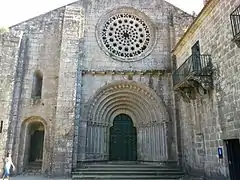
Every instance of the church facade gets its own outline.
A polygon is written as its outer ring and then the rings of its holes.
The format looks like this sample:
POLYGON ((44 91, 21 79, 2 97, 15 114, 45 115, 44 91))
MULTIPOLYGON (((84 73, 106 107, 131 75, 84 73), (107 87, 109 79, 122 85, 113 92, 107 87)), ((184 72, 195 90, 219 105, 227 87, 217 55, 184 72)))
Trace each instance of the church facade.
MULTIPOLYGON (((207 171, 209 166, 200 164, 206 161, 205 151, 198 149, 196 141, 200 140, 201 149, 205 141, 201 139, 203 132, 194 134, 192 126, 186 126, 193 119, 203 119, 201 111, 195 118, 190 111, 190 107, 200 107, 188 95, 185 103, 186 93, 178 93, 179 89, 172 72, 177 72, 187 55, 187 49, 196 39, 184 39, 202 24, 201 14, 194 20, 193 16, 162 0, 143 1, 139 0, 110 1, 87 1, 83 0, 70 4, 34 18, 10 27, 10 33, 0 34, 0 62, 1 67, 0 104, 2 115, 0 119, 0 156, 4 156, 7 152, 11 152, 18 173, 22 173, 32 166, 40 166, 40 173, 55 176, 70 175, 71 171, 83 163, 107 161, 136 161, 146 163, 175 163, 188 171, 197 170, 203 174, 212 175, 207 171), (189 31, 185 32, 190 25, 189 31), (193 154, 197 152, 203 154, 193 154)), ((208 12, 210 8, 219 3, 216 9, 226 5, 213 0, 208 2, 201 13, 208 12)), ((216 156, 215 149, 211 149, 212 156, 216 156)), ((221 176, 227 176, 226 172, 220 172, 221 176)), ((236 3, 230 7, 236 7, 236 3)))
POLYGON ((70 174, 77 164, 92 161, 128 161, 157 162, 178 161, 174 125, 174 106, 171 82, 171 49, 193 20, 192 16, 164 1, 126 1, 122 2, 110 1, 78 1, 50 12, 11 27, 10 31, 15 41, 5 34, 3 36, 2 66, 6 74, 2 75, 2 79, 8 82, 1 84, 6 88, 2 97, 4 113, 2 130, 4 138, 1 154, 11 151, 19 173, 35 163, 41 164, 41 171, 55 176, 70 174))

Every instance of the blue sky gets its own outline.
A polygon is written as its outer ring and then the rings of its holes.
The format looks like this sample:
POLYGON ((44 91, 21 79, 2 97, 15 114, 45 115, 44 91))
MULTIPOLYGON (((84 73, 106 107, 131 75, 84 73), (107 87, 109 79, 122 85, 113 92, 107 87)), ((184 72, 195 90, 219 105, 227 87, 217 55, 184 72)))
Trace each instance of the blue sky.
MULTIPOLYGON (((10 26, 38 15, 42 14, 51 10, 72 2, 77 1, 75 0, 0 0, 1 1, 0 6, 0 26, 10 26)), ((197 13, 199 13, 203 6, 203 0, 165 0, 180 8, 189 13, 191 13, 194 11, 197 13)))

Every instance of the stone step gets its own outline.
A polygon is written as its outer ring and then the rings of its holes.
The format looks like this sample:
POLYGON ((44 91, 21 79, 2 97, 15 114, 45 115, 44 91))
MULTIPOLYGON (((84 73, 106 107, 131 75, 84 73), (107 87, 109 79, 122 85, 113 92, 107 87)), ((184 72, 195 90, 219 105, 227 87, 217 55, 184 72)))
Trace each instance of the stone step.
MULTIPOLYGON (((140 164, 125 164, 127 165, 121 164, 101 164, 103 165, 99 164, 90 164, 88 165, 83 165, 80 167, 89 168, 114 168, 112 167, 117 168, 123 168, 121 167, 127 168, 131 168, 129 167, 134 168, 170 168, 167 166, 156 165, 140 164)), ((173 167, 171 168, 175 168, 177 167, 173 167)))
POLYGON ((86 179, 84 180, 91 179, 115 179, 113 180, 120 179, 146 179, 144 180, 153 179, 160 179, 164 180, 171 179, 175 179, 175 180, 183 177, 184 173, 178 168, 169 167, 158 165, 150 164, 152 165, 146 164, 138 164, 134 163, 130 164, 115 163, 117 164, 112 163, 108 163, 102 164, 97 163, 95 164, 89 164, 81 165, 81 168, 77 168, 76 170, 72 172, 72 179, 86 179))
POLYGON ((148 176, 146 175, 151 176, 159 176, 157 175, 164 176, 176 176, 180 177, 184 175, 182 172, 148 172, 134 171, 122 172, 118 171, 114 171, 112 172, 73 172, 72 175, 75 176, 85 176, 92 175, 97 176, 106 175, 110 175, 115 176, 120 175, 125 176, 134 175, 138 176, 136 175, 148 176))
POLYGON ((182 177, 170 175, 164 176, 166 175, 134 175, 128 174, 130 175, 85 175, 81 176, 77 175, 73 175, 72 178, 73 180, 76 179, 86 179, 84 180, 93 179, 110 179, 114 180, 119 179, 145 179, 143 180, 156 179, 163 180, 163 179, 167 180, 171 179, 172 180, 177 180, 182 177))
POLYGON ((35 170, 41 169, 41 166, 33 166, 29 165, 26 167, 26 171, 28 169, 34 170, 37 169, 35 170))
POLYGON ((112 171, 116 171, 116 170, 121 172, 122 171, 131 171, 131 172, 135 171, 148 172, 146 171, 157 172, 183 172, 179 170, 181 169, 166 168, 152 167, 146 167, 142 168, 134 167, 127 168, 129 167, 117 167, 105 168, 101 167, 91 168, 87 167, 89 168, 77 168, 76 171, 79 172, 83 172, 87 171, 90 172, 92 171, 97 172, 101 171, 100 172, 106 171, 107 172, 112 171))
POLYGON ((32 176, 41 175, 42 173, 42 169, 41 171, 42 165, 42 161, 36 161, 34 162, 30 162, 24 170, 22 174, 23 175, 28 175, 32 176))

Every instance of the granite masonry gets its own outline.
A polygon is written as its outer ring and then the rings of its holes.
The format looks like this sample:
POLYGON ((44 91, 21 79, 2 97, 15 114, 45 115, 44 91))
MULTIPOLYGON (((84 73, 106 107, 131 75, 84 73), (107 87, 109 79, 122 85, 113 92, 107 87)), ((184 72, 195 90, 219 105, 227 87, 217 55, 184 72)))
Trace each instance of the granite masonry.
POLYGON ((193 16, 162 0, 129 0, 117 1, 109 0, 95 1, 81 0, 10 27, 10 32, 1 34, 0 39, 0 61, 1 65, 0 82, 0 104, 2 115, 0 119, 0 157, 11 151, 18 173, 22 173, 34 164, 39 166, 41 173, 53 176, 69 176, 72 170, 82 163, 89 162, 115 160, 112 135, 118 117, 131 119, 132 125, 136 132, 133 138, 136 145, 136 161, 152 163, 176 162, 184 168, 187 172, 208 177, 228 177, 228 169, 224 153, 224 160, 218 161, 217 152, 217 147, 224 145, 223 139, 239 138, 237 114, 237 61, 238 49, 232 41, 229 14, 237 5, 237 0, 213 0, 207 2, 203 11, 195 20, 193 16), (190 99, 178 90, 173 84, 172 72, 182 64, 190 54, 191 46, 199 39, 202 54, 210 54, 214 66, 213 85, 202 97, 198 93, 195 100, 190 99))
POLYGON ((173 51, 173 60, 177 67, 176 73, 173 77, 177 82, 174 84, 179 136, 178 141, 181 145, 182 151, 182 164, 185 170, 193 174, 198 174, 208 179, 230 179, 231 174, 237 173, 232 166, 234 162, 230 159, 235 159, 239 162, 238 155, 235 153, 231 154, 230 144, 235 141, 235 145, 232 146, 233 152, 238 147, 240 134, 239 107, 239 48, 233 40, 233 30, 239 28, 239 14, 230 17, 231 13, 240 5, 238 0, 209 0, 206 4, 204 8, 188 30, 177 44, 173 51), (197 64, 193 61, 196 56, 200 57, 200 64, 196 65, 203 70, 197 75, 199 71, 191 69, 197 64), (177 78, 185 68, 185 76, 180 82, 177 78), (194 78, 187 79, 191 71, 195 73, 194 78), (223 150, 223 157, 219 158, 218 149, 223 150), (198 45, 198 53, 194 50, 198 45), (234 17, 238 22, 233 21, 234 17), (189 83, 187 88, 186 81, 189 83), (209 61, 209 65, 205 64, 209 61))

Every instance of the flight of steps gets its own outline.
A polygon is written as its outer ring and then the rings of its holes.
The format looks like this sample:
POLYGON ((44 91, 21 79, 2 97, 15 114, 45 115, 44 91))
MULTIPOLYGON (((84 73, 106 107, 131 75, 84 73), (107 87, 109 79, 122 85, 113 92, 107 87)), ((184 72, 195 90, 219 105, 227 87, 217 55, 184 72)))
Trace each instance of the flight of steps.
POLYGON ((41 173, 42 161, 36 161, 34 162, 30 162, 26 168, 24 170, 22 174, 23 175, 34 175, 32 176, 37 175, 41 175, 42 171, 41 173))
POLYGON ((79 168, 72 172, 72 179, 75 180, 79 179, 77 180, 85 179, 83 180, 94 179, 101 179, 110 180, 108 179, 117 180, 123 179, 127 180, 142 179, 148 180, 152 179, 165 180, 177 180, 183 177, 184 175, 182 171, 180 171, 180 169, 176 167, 164 167, 155 165, 139 164, 130 164, 122 163, 124 164, 118 163, 113 163, 109 164, 92 164, 84 165, 83 167, 79 168))

